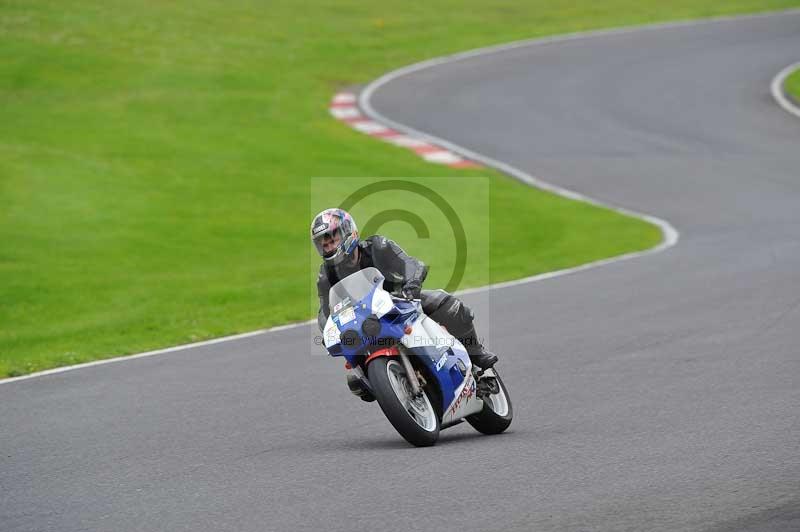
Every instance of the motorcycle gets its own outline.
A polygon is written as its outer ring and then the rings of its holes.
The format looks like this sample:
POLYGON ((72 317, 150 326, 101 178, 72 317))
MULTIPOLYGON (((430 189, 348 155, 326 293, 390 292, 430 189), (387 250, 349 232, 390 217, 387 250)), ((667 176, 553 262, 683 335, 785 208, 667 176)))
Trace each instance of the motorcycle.
POLYGON ((498 434, 507 429, 512 421, 513 411, 508 392, 498 373, 493 367, 484 371, 472 364, 463 345, 434 320, 424 314, 420 300, 397 297, 383 289, 384 276, 374 266, 355 272, 332 286, 329 293, 330 314, 323 330, 323 343, 330 356, 345 357, 349 388, 356 395, 369 402, 376 400, 387 418, 402 437, 415 446, 430 446, 436 444, 441 430, 466 421, 482 434, 498 434))

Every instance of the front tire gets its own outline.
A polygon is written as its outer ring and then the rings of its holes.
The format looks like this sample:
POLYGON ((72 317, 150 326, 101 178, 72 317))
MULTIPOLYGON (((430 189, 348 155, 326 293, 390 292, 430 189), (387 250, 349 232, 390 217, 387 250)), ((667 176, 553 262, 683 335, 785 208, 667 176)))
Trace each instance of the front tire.
POLYGON ((481 433, 490 435, 494 434, 498 434, 506 430, 511 424, 513 417, 513 410, 509 394, 504 384, 496 370, 490 369, 483 374, 495 378, 499 387, 499 393, 488 395, 483 399, 485 404, 482 410, 475 414, 466 417, 467 422, 481 433))
POLYGON ((433 407, 430 397, 424 389, 421 397, 413 398, 411 392, 411 387, 402 363, 393 357, 379 357, 371 361, 367 369, 368 378, 371 384, 378 403, 387 418, 402 437, 413 445, 422 447, 434 445, 438 439, 440 428, 440 418, 437 412, 433 407))

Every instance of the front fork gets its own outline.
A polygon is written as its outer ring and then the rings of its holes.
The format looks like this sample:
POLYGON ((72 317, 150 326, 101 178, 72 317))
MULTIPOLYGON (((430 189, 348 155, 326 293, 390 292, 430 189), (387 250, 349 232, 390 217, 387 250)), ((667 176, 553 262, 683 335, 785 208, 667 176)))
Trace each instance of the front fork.
POLYGON ((421 396, 423 392, 421 384, 416 371, 413 367, 409 358, 405 347, 401 346, 399 350, 401 360, 409 380, 411 387, 413 396, 416 398, 421 396))

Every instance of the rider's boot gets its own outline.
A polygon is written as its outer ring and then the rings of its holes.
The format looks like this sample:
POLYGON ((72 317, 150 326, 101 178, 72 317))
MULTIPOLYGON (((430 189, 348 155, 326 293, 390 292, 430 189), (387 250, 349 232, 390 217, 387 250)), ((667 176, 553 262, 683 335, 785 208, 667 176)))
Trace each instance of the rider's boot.
POLYGON ((466 349, 472 363, 483 370, 489 369, 498 361, 498 357, 493 353, 486 350, 479 340, 476 332, 474 326, 470 326, 469 330, 462 336, 458 338, 466 349))

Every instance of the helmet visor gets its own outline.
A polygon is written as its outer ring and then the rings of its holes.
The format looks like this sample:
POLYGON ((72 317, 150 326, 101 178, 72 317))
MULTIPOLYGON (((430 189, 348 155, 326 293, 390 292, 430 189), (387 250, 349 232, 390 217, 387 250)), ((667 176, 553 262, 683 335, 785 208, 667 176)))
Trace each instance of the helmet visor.
POLYGON ((341 249, 345 240, 341 225, 337 223, 323 223, 312 229, 313 236, 312 240, 319 254, 324 258, 331 258, 341 249))

